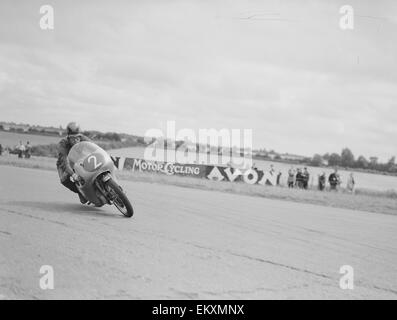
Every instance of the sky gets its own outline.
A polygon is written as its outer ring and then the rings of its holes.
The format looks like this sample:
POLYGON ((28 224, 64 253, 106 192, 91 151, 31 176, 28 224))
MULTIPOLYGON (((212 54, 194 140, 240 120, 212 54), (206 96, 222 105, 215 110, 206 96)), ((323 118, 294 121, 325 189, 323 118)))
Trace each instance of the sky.
POLYGON ((17 1, 1 0, 0 5, 0 120, 64 127, 69 121, 78 121, 83 129, 121 132, 142 135, 151 128, 165 130, 167 120, 175 121, 177 129, 252 129, 253 147, 310 156, 316 153, 339 152, 346 146, 356 155, 377 156, 384 161, 397 154, 397 1, 253 1, 186 0, 164 1, 17 1), (49 4, 54 8, 54 30, 40 29, 40 5, 49 4), (347 4, 354 8, 354 29, 340 29, 340 8, 347 4))

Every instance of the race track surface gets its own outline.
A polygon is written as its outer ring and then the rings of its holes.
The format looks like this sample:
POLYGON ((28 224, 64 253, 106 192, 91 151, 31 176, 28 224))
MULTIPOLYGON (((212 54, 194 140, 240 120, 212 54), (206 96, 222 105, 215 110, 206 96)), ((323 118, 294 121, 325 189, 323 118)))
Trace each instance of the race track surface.
POLYGON ((133 299, 270 299, 288 298, 353 299, 358 298, 397 299, 397 229, 396 216, 339 209, 216 192, 137 182, 120 181, 135 207, 135 216, 131 219, 122 218, 113 207, 94 208, 80 205, 76 196, 61 186, 55 172, 0 166, 0 299, 108 298, 133 299), (41 265, 50 265, 54 268, 55 290, 42 290, 39 286, 41 265), (347 264, 354 268, 354 290, 341 290, 339 268, 347 264))

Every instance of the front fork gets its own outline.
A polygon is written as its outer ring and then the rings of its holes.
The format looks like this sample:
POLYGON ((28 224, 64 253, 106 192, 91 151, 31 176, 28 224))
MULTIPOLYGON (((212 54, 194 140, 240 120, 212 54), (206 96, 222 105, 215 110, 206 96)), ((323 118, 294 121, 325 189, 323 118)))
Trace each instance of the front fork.
POLYGON ((112 178, 110 172, 106 172, 100 176, 95 180, 95 184, 98 192, 98 196, 104 204, 105 203, 112 205, 114 199, 113 195, 109 193, 105 186, 107 181, 108 181, 112 178))

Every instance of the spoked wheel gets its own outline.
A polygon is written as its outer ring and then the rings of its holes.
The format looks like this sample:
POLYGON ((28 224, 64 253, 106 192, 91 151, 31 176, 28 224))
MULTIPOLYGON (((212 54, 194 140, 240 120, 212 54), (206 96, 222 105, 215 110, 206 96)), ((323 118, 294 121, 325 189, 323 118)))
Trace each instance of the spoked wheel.
POLYGON ((133 216, 134 213, 133 208, 129 200, 124 192, 121 188, 113 179, 109 179, 106 183, 107 188, 110 193, 111 191, 111 193, 113 197, 113 202, 116 207, 124 216, 129 218, 133 216))

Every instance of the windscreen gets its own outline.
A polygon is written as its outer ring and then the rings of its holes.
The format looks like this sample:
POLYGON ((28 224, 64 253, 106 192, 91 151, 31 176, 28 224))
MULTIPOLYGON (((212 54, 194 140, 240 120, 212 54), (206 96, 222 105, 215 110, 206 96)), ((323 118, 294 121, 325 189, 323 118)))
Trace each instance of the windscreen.
POLYGON ((68 158, 71 164, 73 164, 77 162, 81 159, 85 158, 99 149, 99 147, 95 144, 91 142, 80 142, 73 146, 70 151, 68 155, 68 158))

